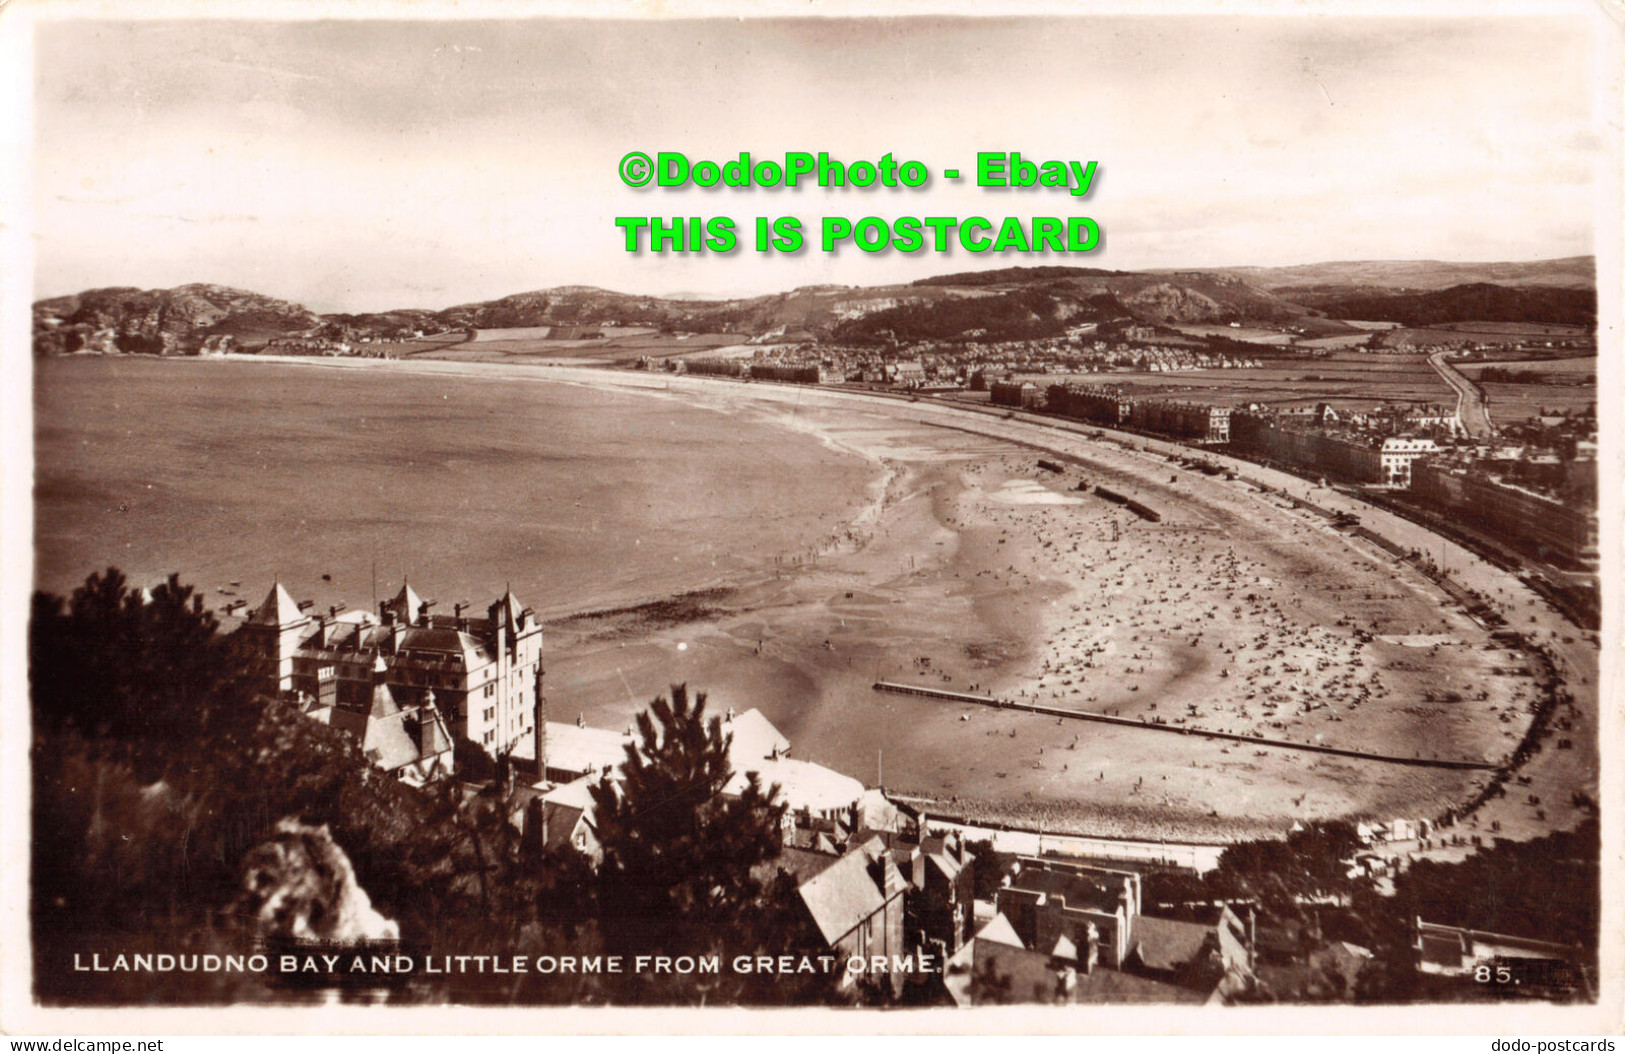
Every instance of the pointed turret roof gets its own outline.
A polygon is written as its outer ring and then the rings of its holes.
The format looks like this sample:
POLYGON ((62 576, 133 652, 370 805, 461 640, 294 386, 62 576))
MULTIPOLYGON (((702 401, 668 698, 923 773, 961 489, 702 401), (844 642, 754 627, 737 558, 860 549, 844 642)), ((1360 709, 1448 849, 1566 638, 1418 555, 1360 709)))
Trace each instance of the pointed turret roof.
POLYGON ((374 684, 372 703, 370 708, 369 717, 373 720, 398 716, 403 710, 395 698, 393 690, 388 684, 381 680, 374 684))
POLYGON ((517 629, 524 606, 518 599, 513 592, 510 584, 506 589, 504 594, 496 602, 496 617, 504 620, 510 632, 517 629))
POLYGON ((276 627, 283 627, 309 619, 281 584, 276 580, 264 601, 247 620, 247 624, 276 627))
POLYGON ((400 591, 391 601, 387 602, 387 607, 408 623, 414 623, 418 617, 423 600, 403 578, 403 585, 400 591))

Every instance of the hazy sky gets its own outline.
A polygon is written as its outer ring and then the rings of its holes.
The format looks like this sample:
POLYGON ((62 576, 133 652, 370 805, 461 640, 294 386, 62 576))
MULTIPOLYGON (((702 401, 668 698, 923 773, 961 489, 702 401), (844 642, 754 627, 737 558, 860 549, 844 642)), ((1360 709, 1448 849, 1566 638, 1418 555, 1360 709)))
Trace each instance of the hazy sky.
POLYGON ((41 297, 112 284, 159 288, 198 280, 242 287, 332 311, 445 306, 554 285, 589 284, 637 293, 753 294, 819 282, 874 284, 972 268, 1055 262, 1122 268, 1298 263, 1362 258, 1531 259, 1593 252, 1593 166, 1600 144, 1592 112, 1592 46, 1587 22, 1521 17, 1446 19, 1184 17, 774 21, 44 22, 36 34, 36 290, 41 297), (1076 215, 1092 215, 1106 232, 1105 249, 1085 256, 838 254, 627 255, 616 215, 730 215, 747 231, 755 215, 906 215, 1076 215), (925 191, 664 191, 623 187, 616 166, 628 150, 680 150, 694 158, 771 157, 796 148, 873 161, 885 153, 970 172, 977 150, 1017 150, 1034 159, 1098 160, 1099 176, 1087 201, 1054 192, 999 193, 935 180, 925 191))

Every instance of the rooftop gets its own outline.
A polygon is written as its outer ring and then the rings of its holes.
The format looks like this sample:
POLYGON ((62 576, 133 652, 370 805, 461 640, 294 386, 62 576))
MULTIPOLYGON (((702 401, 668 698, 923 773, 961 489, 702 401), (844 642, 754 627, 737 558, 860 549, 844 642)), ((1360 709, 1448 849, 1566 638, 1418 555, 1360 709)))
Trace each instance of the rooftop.
POLYGON ((1010 888, 1031 893, 1038 893, 1064 901, 1067 908, 1074 910, 1089 910, 1110 913, 1117 911, 1127 887, 1126 882, 1107 873, 1096 876, 1025 866, 1011 879, 1010 888))
POLYGON ((734 772, 723 792, 734 796, 742 792, 750 772, 758 773, 763 790, 777 784, 780 788, 782 799, 787 802, 792 810, 807 809, 816 813, 845 809, 859 802, 864 794, 864 787, 858 780, 813 763, 782 757, 748 762, 736 761, 734 772))
POLYGON ((266 598, 246 620, 246 624, 272 627, 289 625, 308 618, 278 580, 272 586, 266 598))
POLYGON ((1163 971, 1175 971, 1198 957, 1208 940, 1215 935, 1215 927, 1197 923, 1146 916, 1140 916, 1133 922, 1132 941, 1138 947, 1140 960, 1149 969, 1163 971))
POLYGON ((596 773, 606 768, 616 768, 626 759, 625 747, 635 742, 633 735, 592 727, 582 727, 572 723, 546 722, 546 751, 548 767, 576 773, 596 773))
POLYGON ((736 769, 752 761, 788 753, 792 744, 756 707, 724 720, 723 731, 733 737, 730 758, 736 769))
MULTIPOLYGON (((871 872, 872 857, 864 847, 856 847, 801 884, 799 892, 806 907, 824 939, 832 945, 866 919, 884 908, 886 901, 879 883, 871 872)), ((895 866, 888 857, 882 856, 877 866, 895 870, 895 866)), ((902 884, 900 876, 894 884, 900 888, 902 884)))

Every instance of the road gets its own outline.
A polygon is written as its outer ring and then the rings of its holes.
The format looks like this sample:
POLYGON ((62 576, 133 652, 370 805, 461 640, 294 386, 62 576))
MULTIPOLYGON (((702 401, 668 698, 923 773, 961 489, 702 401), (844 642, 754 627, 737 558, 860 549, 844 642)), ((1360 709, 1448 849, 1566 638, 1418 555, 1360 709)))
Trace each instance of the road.
POLYGON ((1446 361, 1446 352, 1438 352, 1429 356, 1428 362, 1458 394, 1458 416, 1464 428, 1471 437, 1478 440, 1488 440, 1493 436, 1494 428, 1487 410, 1482 390, 1446 361))

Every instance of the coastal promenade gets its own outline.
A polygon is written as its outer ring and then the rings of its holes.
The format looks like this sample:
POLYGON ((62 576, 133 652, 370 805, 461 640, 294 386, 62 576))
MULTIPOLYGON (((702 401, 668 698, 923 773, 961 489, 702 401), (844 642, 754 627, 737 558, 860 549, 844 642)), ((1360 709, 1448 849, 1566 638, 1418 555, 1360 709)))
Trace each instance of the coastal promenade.
MULTIPOLYGON (((1518 768, 1517 793, 1489 799, 1476 810, 1477 822, 1502 838, 1525 839, 1579 824, 1597 794, 1596 752, 1598 729, 1596 644, 1517 578, 1420 525, 1352 497, 1289 474, 1203 450, 1205 460, 1247 476, 1227 484, 1273 504, 1285 500, 1317 535, 1348 552, 1350 560, 1393 562, 1393 556, 1326 526, 1324 513, 1348 513, 1404 550, 1420 550, 1449 571, 1450 580, 1486 598, 1523 636, 1547 649, 1573 700, 1568 709, 1574 726, 1563 733, 1573 748, 1540 750, 1518 768)), ((1085 463, 1100 457, 1103 450, 1140 459, 1166 473, 1165 459, 1189 458, 1192 448, 1181 444, 1017 411, 999 411, 890 394, 583 367, 456 363, 419 360, 386 364, 308 359, 291 361, 315 368, 408 370, 431 375, 522 378, 635 391, 748 399, 794 412, 820 406, 854 409, 914 423, 951 428, 1085 463)))

